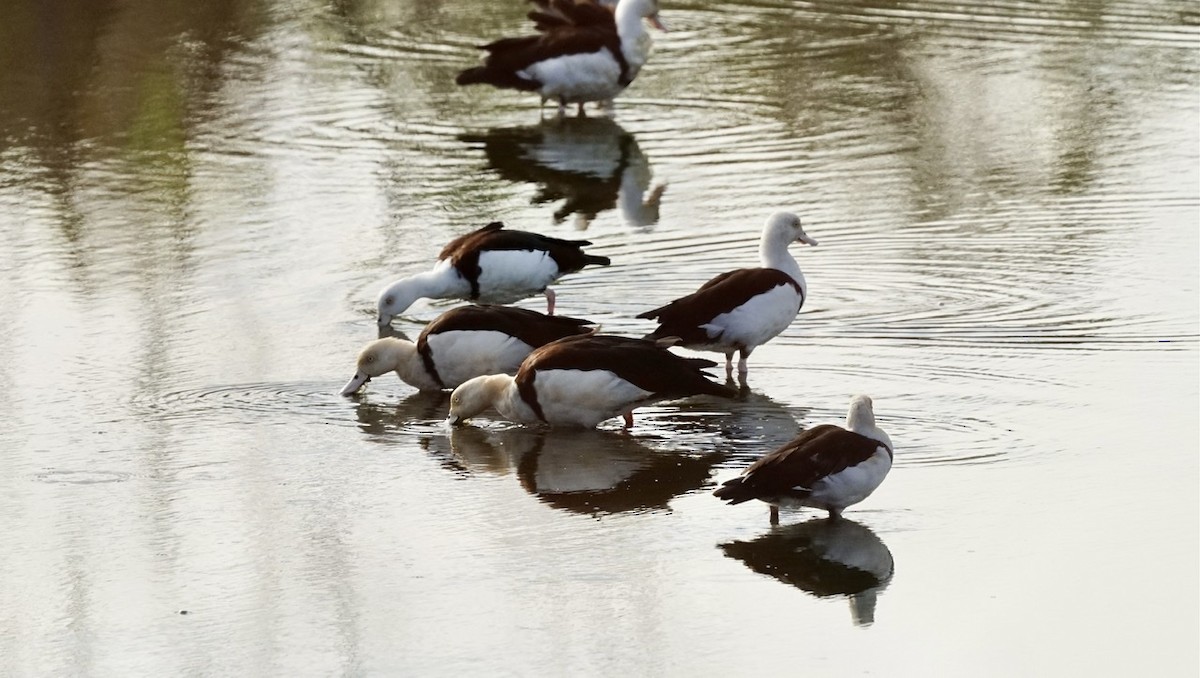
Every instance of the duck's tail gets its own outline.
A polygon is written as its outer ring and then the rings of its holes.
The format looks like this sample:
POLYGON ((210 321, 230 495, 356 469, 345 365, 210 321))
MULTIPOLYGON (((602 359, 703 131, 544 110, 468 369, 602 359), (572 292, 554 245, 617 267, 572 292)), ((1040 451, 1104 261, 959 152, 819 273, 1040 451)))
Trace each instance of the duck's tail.
POLYGON ((743 486, 744 476, 740 476, 724 482, 724 483, 713 492, 714 496, 727 502, 732 505, 742 503, 755 498, 752 494, 747 491, 743 486))

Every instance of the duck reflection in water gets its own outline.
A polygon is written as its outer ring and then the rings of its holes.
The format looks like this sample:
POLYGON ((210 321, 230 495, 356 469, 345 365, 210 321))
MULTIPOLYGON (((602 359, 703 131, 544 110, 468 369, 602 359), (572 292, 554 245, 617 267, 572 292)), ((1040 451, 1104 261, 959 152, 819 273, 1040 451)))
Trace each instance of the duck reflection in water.
POLYGON ((753 391, 746 385, 727 380, 726 386, 739 389, 736 400, 714 399, 690 399, 672 403, 656 415, 656 420, 676 433, 711 439, 725 454, 724 464, 749 464, 761 457, 763 448, 774 448, 792 439, 801 432, 800 420, 807 419, 810 408, 806 406, 785 405, 763 393, 753 391))
POLYGON ((877 598, 890 582, 894 572, 893 556, 886 545, 866 526, 846 518, 822 518, 776 528, 750 541, 736 541, 720 545, 726 556, 743 562, 753 571, 768 575, 817 597, 846 596, 849 601, 852 620, 856 625, 865 626, 874 623, 877 598))
POLYGON ((391 432, 425 430, 432 433, 441 431, 444 414, 449 402, 449 393, 442 391, 419 391, 402 398, 398 403, 390 403, 384 404, 372 401, 363 393, 355 393, 348 396, 352 401, 356 401, 355 408, 359 429, 366 434, 381 435, 391 432))
POLYGON ((555 508, 588 515, 666 509, 670 500, 702 486, 708 479, 711 468, 721 458, 717 452, 699 455, 659 449, 625 433, 593 430, 538 430, 526 428, 491 429, 476 427, 457 427, 450 432, 451 447, 455 456, 466 469, 497 474, 513 473, 526 491, 555 508))
POLYGON ((553 214, 556 224, 575 214, 576 228, 585 229, 600 212, 616 208, 627 225, 642 228, 657 223, 665 184, 652 185, 652 171, 634 136, 611 118, 567 118, 544 120, 539 125, 492 129, 482 134, 463 134, 459 139, 469 144, 482 144, 489 168, 513 183, 533 183, 539 188, 532 200, 535 204, 565 201, 553 214))
POLYGON ((391 324, 378 326, 378 331, 377 338, 381 339, 386 338, 394 338, 406 341, 412 341, 408 333, 400 329, 396 329, 391 324))

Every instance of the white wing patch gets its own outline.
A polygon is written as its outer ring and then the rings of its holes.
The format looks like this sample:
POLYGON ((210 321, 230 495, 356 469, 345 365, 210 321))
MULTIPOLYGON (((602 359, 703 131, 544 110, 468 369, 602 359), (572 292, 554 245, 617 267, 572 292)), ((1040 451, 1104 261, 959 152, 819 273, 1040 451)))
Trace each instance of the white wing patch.
POLYGON ((481 271, 478 281, 481 294, 480 301, 487 303, 509 303, 541 291, 559 277, 560 273, 558 266, 548 252, 541 250, 496 250, 483 252, 478 259, 481 271))
POLYGON ((428 340, 439 376, 447 387, 453 388, 474 377, 489 374, 514 374, 523 359, 532 351, 532 347, 517 339, 500 331, 482 330, 456 330, 433 334, 428 340))
POLYGON ((604 48, 596 52, 562 56, 540 61, 517 73, 522 77, 543 83, 540 94, 548 98, 563 98, 569 103, 612 99, 624 89, 619 83, 620 67, 614 57, 604 48))
POLYGON ((539 403, 548 422, 552 423, 571 424, 589 427, 620 414, 631 406, 648 398, 653 394, 638 387, 607 370, 582 370, 556 369, 537 372, 535 383, 539 403))
POLYGON ((785 330, 795 318, 802 302, 800 296, 791 285, 784 284, 754 296, 730 312, 718 315, 702 327, 714 341, 714 345, 731 347, 739 345, 754 347, 765 343, 785 330))
POLYGON ((892 461, 885 448, 879 446, 876 451, 869 459, 857 465, 832 474, 813 484, 810 500, 827 504, 845 507, 860 502, 872 493, 882 482, 890 470, 892 461))

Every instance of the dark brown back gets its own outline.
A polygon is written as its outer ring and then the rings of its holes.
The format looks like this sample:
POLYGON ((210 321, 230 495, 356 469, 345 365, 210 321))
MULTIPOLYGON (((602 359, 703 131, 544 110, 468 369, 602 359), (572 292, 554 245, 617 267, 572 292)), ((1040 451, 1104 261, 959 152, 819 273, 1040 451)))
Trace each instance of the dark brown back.
POLYGON ((438 259, 449 259, 457 270, 471 285, 471 298, 479 298, 478 280, 481 270, 478 259, 484 250, 528 251, 546 251, 559 268, 560 275, 577 271, 590 264, 609 265, 610 261, 607 257, 584 254, 582 247, 593 243, 586 240, 566 240, 520 230, 505 230, 503 222, 493 222, 482 228, 454 239, 444 247, 438 259))
POLYGON ((489 330, 498 331, 518 339, 534 348, 561 338, 589 332, 585 325, 591 325, 591 321, 562 316, 548 316, 534 311, 511 307, 488 305, 471 305, 452 309, 444 313, 424 327, 416 342, 417 351, 427 372, 440 387, 447 388, 437 369, 428 338, 437 333, 453 331, 489 330))
POLYGON ((761 458, 746 470, 742 479, 742 488, 766 496, 777 496, 796 487, 811 488, 819 479, 859 464, 870 458, 883 443, 835 425, 825 424, 808 429, 792 440, 761 458))
POLYGON ((591 25, 608 27, 610 23, 615 31, 614 9, 591 0, 529 0, 537 7, 528 13, 528 18, 534 22, 536 30, 544 32, 570 26, 586 26, 591 25))
POLYGON ((521 89, 536 89, 538 84, 515 75, 535 63, 562 56, 577 54, 588 54, 606 50, 614 57, 620 69, 619 82, 627 86, 631 80, 628 64, 623 55, 615 22, 609 13, 607 24, 597 21, 584 24, 564 23, 553 25, 553 21, 537 21, 540 32, 535 35, 499 39, 480 47, 488 52, 482 66, 463 71, 456 80, 459 84, 487 83, 502 87, 521 89))
POLYGON ((519 393, 540 416, 540 406, 537 402, 535 383, 538 371, 558 369, 589 370, 607 370, 653 394, 652 398, 661 399, 705 394, 726 397, 736 397, 736 390, 709 380, 702 370, 717 365, 711 360, 680 357, 651 341, 608 335, 584 335, 561 339, 538 348, 528 356, 519 369, 515 378, 519 393))
POLYGON ((562 316, 550 316, 536 311, 520 308, 495 305, 469 305, 452 309, 442 314, 423 329, 417 340, 418 348, 427 344, 429 336, 442 332, 471 330, 498 331, 518 339, 534 348, 562 338, 587 333, 591 330, 584 326, 594 324, 588 320, 562 316))

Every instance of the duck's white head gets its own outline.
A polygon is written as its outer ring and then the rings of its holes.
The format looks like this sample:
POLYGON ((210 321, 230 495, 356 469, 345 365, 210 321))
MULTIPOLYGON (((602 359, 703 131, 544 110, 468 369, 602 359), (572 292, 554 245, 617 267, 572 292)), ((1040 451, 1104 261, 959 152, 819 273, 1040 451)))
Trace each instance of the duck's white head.
POLYGON ((817 246, 818 242, 806 234, 802 226, 800 217, 794 213, 781 211, 773 214, 768 218, 764 226, 763 237, 764 245, 769 239, 771 243, 786 246, 794 242, 801 242, 813 246, 817 246))
POLYGON ((759 247, 760 262, 764 267, 777 269, 787 273, 797 280, 803 288, 805 284, 804 277, 797 262, 788 251, 789 245, 796 241, 815 246, 819 243, 807 235, 802 228, 800 217, 791 212, 777 212, 769 216, 764 226, 759 247))
POLYGON ((367 345, 358 356, 356 373, 340 392, 344 396, 353 394, 373 378, 398 369, 400 365, 407 362, 415 353, 415 346, 412 342, 389 337, 376 340, 367 345))
POLYGON ((473 378, 463 383, 452 391, 447 423, 451 425, 458 425, 494 406, 501 397, 503 392, 514 379, 508 375, 501 374, 497 375, 486 375, 473 378))
POLYGON ((382 290, 377 300, 377 321, 380 328, 389 325, 394 317, 404 312, 418 299, 426 296, 415 275, 395 281, 382 290))
POLYGON ((620 26, 624 17, 629 17, 636 22, 644 18, 655 28, 662 31, 667 31, 666 27, 659 17, 659 0, 618 0, 615 10, 617 24, 620 26))
POLYGON ((872 399, 866 395, 856 395, 851 398, 846 420, 847 429, 868 437, 874 440, 878 440, 886 444, 889 449, 893 449, 892 443, 889 436, 876 425, 872 399))

